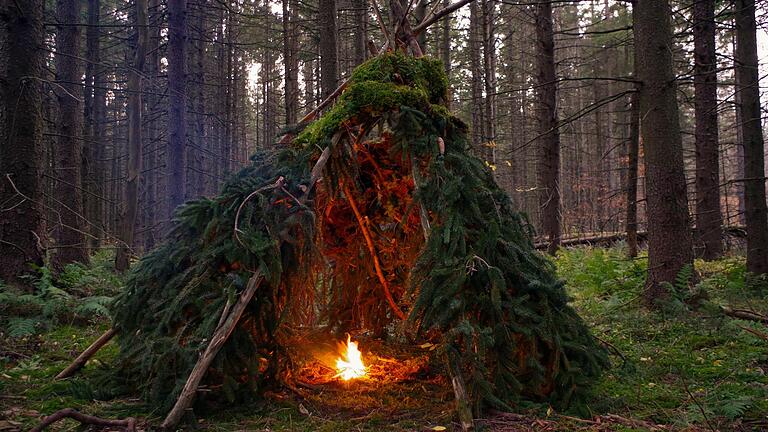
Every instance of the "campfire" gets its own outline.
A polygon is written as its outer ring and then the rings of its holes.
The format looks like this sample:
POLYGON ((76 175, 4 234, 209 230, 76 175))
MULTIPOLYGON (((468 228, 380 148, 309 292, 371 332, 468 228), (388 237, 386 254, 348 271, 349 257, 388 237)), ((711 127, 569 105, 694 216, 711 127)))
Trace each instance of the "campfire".
POLYGON ((358 347, 358 343, 351 341, 351 336, 348 335, 346 344, 341 344, 342 348, 341 356, 336 361, 336 365, 337 375, 334 377, 338 377, 345 381, 366 376, 367 374, 367 368, 362 360, 362 354, 358 347))

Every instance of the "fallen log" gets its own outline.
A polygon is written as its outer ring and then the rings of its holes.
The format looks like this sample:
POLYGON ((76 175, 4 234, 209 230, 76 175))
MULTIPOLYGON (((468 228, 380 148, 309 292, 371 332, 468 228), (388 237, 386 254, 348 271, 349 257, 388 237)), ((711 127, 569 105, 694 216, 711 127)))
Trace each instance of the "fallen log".
POLYGON ((67 408, 58 411, 44 418, 41 423, 29 432, 39 432, 56 422, 66 418, 71 418, 83 424, 91 425, 101 427, 120 427, 124 428, 126 432, 135 432, 135 428, 136 420, 132 416, 122 420, 105 419, 81 413, 71 408, 67 408))
POLYGON ((721 306, 722 312, 726 315, 734 318, 762 323, 768 325, 768 316, 762 315, 753 311, 740 309, 734 309, 730 307, 726 306, 721 306))
MULTIPOLYGON (((605 233, 597 235, 592 235, 567 238, 562 239, 560 243, 561 247, 584 246, 598 245, 605 246, 627 239, 627 232, 613 232, 611 233, 605 233)), ((740 226, 723 227, 723 234, 735 238, 745 238, 746 235, 745 228, 740 226)), ((544 250, 548 248, 549 242, 541 240, 537 240, 534 244, 535 248, 540 250, 544 250)), ((645 241, 647 238, 647 231, 637 231, 637 237, 638 241, 645 241)))
POLYGON ((111 328, 104 333, 85 350, 68 366, 55 377, 55 380, 61 380, 70 377, 85 365, 88 360, 94 355, 115 336, 116 332, 115 328, 111 328))

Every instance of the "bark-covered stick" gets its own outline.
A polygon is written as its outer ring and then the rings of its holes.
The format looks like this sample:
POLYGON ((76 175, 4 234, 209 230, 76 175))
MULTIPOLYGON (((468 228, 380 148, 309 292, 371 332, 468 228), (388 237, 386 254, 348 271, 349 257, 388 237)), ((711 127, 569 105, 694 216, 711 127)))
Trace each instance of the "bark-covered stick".
POLYGON ((115 328, 111 328, 104 333, 85 350, 66 368, 55 377, 56 381, 67 378, 71 376, 85 365, 86 362, 115 336, 116 332, 115 328))

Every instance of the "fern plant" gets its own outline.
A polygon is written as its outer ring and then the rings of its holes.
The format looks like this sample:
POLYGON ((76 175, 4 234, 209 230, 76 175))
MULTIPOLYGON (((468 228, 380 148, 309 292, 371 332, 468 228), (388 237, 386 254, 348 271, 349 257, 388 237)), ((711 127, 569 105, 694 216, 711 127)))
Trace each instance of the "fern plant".
POLYGON ((57 278, 47 266, 34 266, 35 273, 24 277, 34 289, 33 293, 17 291, 0 282, 0 333, 13 338, 28 337, 59 323, 85 322, 109 317, 109 305, 114 297, 105 294, 116 292, 120 285, 119 279, 104 268, 70 264, 57 278), (97 292, 101 295, 91 295, 97 292))

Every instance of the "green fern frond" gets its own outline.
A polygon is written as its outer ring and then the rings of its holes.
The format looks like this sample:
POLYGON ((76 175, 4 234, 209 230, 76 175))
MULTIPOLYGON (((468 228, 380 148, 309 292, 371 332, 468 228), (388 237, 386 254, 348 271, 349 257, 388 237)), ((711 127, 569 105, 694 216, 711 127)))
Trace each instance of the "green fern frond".
POLYGON ((37 327, 41 322, 41 320, 37 318, 29 318, 13 317, 8 320, 6 327, 9 336, 16 338, 24 337, 33 335, 37 333, 37 327))

